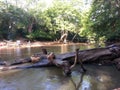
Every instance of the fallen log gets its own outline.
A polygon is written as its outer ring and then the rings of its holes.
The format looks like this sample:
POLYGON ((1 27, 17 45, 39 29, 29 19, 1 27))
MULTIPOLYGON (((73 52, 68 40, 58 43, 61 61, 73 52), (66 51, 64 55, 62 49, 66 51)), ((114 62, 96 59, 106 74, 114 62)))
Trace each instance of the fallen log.
POLYGON ((62 68, 65 74, 66 75, 70 75, 71 73, 70 65, 68 61, 63 61, 59 59, 55 58, 53 53, 51 53, 48 55, 46 55, 47 53, 46 49, 42 49, 43 53, 44 54, 35 54, 30 57, 24 58, 25 59, 20 59, 19 61, 12 63, 8 65, 5 65, 0 67, 0 71, 5 71, 19 69, 23 69, 34 68, 47 67, 52 66, 56 66, 62 68), (26 65, 21 65, 24 64, 26 65))
MULTIPOLYGON (((97 48, 84 50, 80 50, 79 53, 78 57, 79 59, 77 62, 78 64, 81 59, 83 63, 87 63, 91 64, 89 63, 94 63, 102 65, 115 65, 119 71, 120 69, 120 58, 119 60, 120 56, 120 44, 112 44, 114 45, 107 46, 103 48, 97 48)), ((62 60, 67 60, 72 64, 74 63, 75 53, 76 52, 71 52, 69 53, 61 54, 56 57, 59 58, 62 60)))
POLYGON ((79 58, 82 59, 83 62, 86 63, 95 63, 103 65, 112 65, 110 64, 114 65, 112 64, 116 65, 117 69, 120 70, 120 46, 118 43, 117 45, 115 44, 102 48, 97 48, 93 49, 85 50, 79 52, 79 58))
MULTIPOLYGON (((80 59, 82 63, 90 63, 105 64, 112 64, 116 65, 118 70, 120 69, 120 45, 112 45, 102 48, 97 48, 85 50, 80 50, 78 53, 78 59, 76 63, 79 63, 80 59)), ((68 70, 70 73, 69 67, 75 63, 75 60, 76 52, 69 52, 71 53, 58 54, 54 60, 53 63, 50 63, 48 59, 46 58, 45 58, 39 62, 30 64, 31 65, 19 66, 20 63, 13 64, 13 62, 9 67, 9 68, 15 66, 13 65, 17 65, 16 67, 12 68, 13 69, 19 69, 32 68, 45 67, 52 66, 56 66, 62 68, 63 70, 67 70, 64 72, 68 73, 68 70)), ((41 56, 41 54, 37 54, 37 56, 41 56)), ((47 54, 46 50, 45 53, 46 54, 47 54)), ((29 59, 31 58, 26 58, 29 59)))

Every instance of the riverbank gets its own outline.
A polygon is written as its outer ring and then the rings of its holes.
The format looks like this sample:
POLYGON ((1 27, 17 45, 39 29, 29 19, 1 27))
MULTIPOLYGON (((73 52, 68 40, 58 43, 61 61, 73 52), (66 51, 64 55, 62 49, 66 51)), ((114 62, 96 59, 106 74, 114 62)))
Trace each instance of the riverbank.
MULTIPOLYGON (((21 41, 17 40, 19 41, 14 42, 16 41, 0 41, 0 49, 9 48, 19 48, 17 47, 22 48, 32 47, 36 47, 49 46, 59 46, 65 44, 73 45, 75 43, 71 42, 65 43, 60 43, 56 41, 47 41, 43 42, 39 41, 30 42, 29 40, 29 42, 25 42, 21 41)), ((80 44, 87 45, 86 43, 82 43, 80 44)), ((79 44, 81 43, 77 43, 75 44, 79 44)))

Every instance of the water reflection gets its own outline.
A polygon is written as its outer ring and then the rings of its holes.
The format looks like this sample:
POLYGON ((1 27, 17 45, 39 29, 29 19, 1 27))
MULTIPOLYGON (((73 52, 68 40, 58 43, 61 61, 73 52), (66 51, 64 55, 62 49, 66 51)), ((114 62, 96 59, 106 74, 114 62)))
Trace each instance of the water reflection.
POLYGON ((5 49, 0 49, 0 57, 4 60, 9 61, 7 60, 11 60, 11 58, 14 58, 14 49, 7 48, 5 49))
POLYGON ((13 86, 16 86, 16 83, 12 82, 13 83, 9 82, 5 82, 4 80, 0 80, 0 90, 15 90, 17 89, 13 86))
MULTIPOLYGON (((75 90, 79 90, 79 88, 81 88, 83 80, 85 73, 86 72, 82 72, 80 75, 80 77, 78 83, 75 82, 72 78, 71 76, 71 80, 75 88, 75 90)), ((82 90, 84 90, 83 88, 82 90)), ((83 84, 83 86, 84 86, 84 85, 83 84)))
POLYGON ((68 52, 68 45, 66 44, 62 44, 61 47, 61 53, 65 53, 68 52))
POLYGON ((31 47, 27 47, 28 56, 29 55, 31 54, 31 47))
POLYGON ((20 47, 17 47, 15 51, 17 52, 15 52, 18 59, 19 58, 21 57, 21 51, 20 47))

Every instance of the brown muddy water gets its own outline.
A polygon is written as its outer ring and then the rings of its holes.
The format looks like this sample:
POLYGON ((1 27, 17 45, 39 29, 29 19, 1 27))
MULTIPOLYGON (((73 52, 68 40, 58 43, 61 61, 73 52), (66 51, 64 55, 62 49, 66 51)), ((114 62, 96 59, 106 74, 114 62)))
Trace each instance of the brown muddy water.
MULTIPOLYGON (((120 87, 120 71, 117 71, 115 67, 113 66, 103 66, 87 64, 85 66, 87 70, 87 72, 85 73, 79 73, 80 67, 78 64, 72 71, 71 77, 67 77, 63 74, 61 69, 56 67, 35 68, 20 70, 13 70, 6 72, 0 72, 0 90, 112 90, 115 88, 116 88, 120 87)), ((41 48, 43 48, 43 47, 36 47, 32 48, 30 47, 26 48, 22 48, 22 49, 18 47, 18 48, 11 49, 9 48, 4 49, 0 49, 0 57, 4 60, 8 61, 9 62, 14 62, 14 60, 18 60, 16 59, 27 57, 35 53, 37 53, 41 52, 41 48)), ((45 48, 50 52, 55 52, 55 54, 70 52, 76 51, 75 50, 76 48, 87 49, 87 48, 91 48, 93 47, 79 44, 66 45, 68 44, 64 44, 60 46, 48 46, 44 47, 45 48)))

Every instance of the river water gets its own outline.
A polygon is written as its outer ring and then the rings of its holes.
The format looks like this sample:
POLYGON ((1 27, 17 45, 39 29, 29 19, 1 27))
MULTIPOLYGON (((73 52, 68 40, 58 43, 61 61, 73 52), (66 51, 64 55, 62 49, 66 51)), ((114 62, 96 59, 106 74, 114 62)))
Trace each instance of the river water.
MULTIPOLYGON (((120 71, 117 71, 115 67, 113 66, 104 66, 89 64, 85 64, 87 71, 86 73, 81 73, 80 71, 80 67, 78 64, 72 71, 72 73, 70 77, 64 76, 64 75, 61 69, 56 67, 35 68, 28 69, 22 70, 13 70, 5 72, 0 72, 0 90, 112 90, 115 88, 116 88, 120 87, 120 71)), ((41 52, 41 48, 43 48, 43 47, 36 47, 32 48, 30 47, 26 48, 22 48, 22 49, 18 47, 19 48, 12 48, 0 49, 0 57, 4 60, 9 61, 7 62, 12 62, 15 60, 19 60, 17 59, 27 57, 35 53, 37 53, 41 52)), ((77 48, 83 49, 92 48, 91 46, 90 46, 78 44, 66 45, 68 44, 62 44, 64 45, 56 46, 50 46, 44 47, 45 48, 50 52, 55 52, 55 54, 70 52, 76 51, 74 50, 77 48)))

